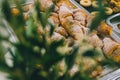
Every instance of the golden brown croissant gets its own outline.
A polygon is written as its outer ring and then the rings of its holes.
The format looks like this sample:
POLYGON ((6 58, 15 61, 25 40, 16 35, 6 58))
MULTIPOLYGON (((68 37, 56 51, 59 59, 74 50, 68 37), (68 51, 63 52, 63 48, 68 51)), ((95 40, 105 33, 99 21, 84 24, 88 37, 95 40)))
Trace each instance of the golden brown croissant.
POLYGON ((113 52, 111 56, 115 61, 120 62, 120 44, 113 52))
POLYGON ((81 9, 75 9, 73 12, 74 21, 75 20, 79 21, 84 27, 86 24, 86 18, 87 16, 85 12, 81 9))
POLYGON ((61 27, 57 27, 55 30, 55 32, 59 33, 64 36, 67 37, 68 35, 68 34, 64 28, 60 26, 61 27))
POLYGON ((104 45, 103 50, 106 55, 110 55, 114 52, 113 51, 117 49, 119 45, 118 43, 114 41, 109 38, 105 38, 103 39, 103 43, 104 45))
POLYGON ((120 44, 113 41, 109 38, 106 38, 103 40, 104 44, 103 50, 107 55, 107 56, 111 58, 117 62, 120 62, 120 44))
POLYGON ((70 36, 71 35, 74 39, 79 40, 77 39, 82 39, 84 34, 83 35, 83 31, 82 28, 80 24, 75 22, 74 20, 70 20, 65 18, 63 22, 63 26, 70 36))
POLYGON ((102 48, 103 44, 101 39, 96 35, 98 34, 93 34, 88 37, 89 41, 93 46, 102 48))
POLYGON ((43 11, 47 10, 47 9, 53 5, 53 1, 51 0, 39 0, 40 4, 40 9, 43 11))
POLYGON ((53 40, 60 40, 64 38, 62 35, 56 32, 54 32, 51 38, 53 40))
MULTIPOLYGON (((72 19, 72 15, 73 14, 71 10, 68 9, 65 4, 63 4, 61 5, 58 13, 59 13, 59 18, 61 23, 62 22, 64 18, 71 16, 72 19)), ((62 23, 61 24, 62 24, 62 23)))
POLYGON ((112 33, 112 28, 111 27, 107 25, 108 24, 104 22, 106 21, 102 21, 100 25, 97 30, 99 35, 102 37, 110 36, 112 33))
POLYGON ((59 26, 60 22, 58 16, 58 14, 54 12, 53 12, 48 19, 50 23, 51 22, 53 25, 58 26, 59 26))

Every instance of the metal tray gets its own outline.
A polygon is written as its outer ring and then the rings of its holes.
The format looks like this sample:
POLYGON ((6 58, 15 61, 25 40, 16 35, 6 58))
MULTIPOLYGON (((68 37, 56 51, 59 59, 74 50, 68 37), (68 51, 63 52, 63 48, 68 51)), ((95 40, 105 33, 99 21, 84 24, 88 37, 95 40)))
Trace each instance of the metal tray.
POLYGON ((90 14, 90 12, 88 11, 82 6, 74 0, 69 0, 70 2, 78 8, 80 8, 84 10, 87 14, 90 14))
POLYGON ((110 73, 107 75, 99 79, 102 80, 120 80, 120 69, 115 70, 114 72, 110 73))
MULTIPOLYGON (((106 19, 106 23, 112 27, 112 31, 113 31, 111 35, 112 38, 119 43, 120 43, 120 31, 117 26, 119 23, 120 25, 120 13, 113 15, 109 17, 106 19), (118 19, 117 20, 117 18, 118 18, 118 19)), ((77 7, 82 9, 88 14, 89 14, 91 13, 82 6, 75 0, 68 0, 77 7)))
MULTIPOLYGON (((99 77, 98 75, 98 80, 120 80, 120 69, 116 68, 118 67, 110 68, 110 67, 106 65, 105 67, 104 65, 104 69, 101 75, 99 77)), ((89 14, 91 13, 88 11, 83 7, 75 0, 68 0, 78 8, 82 8, 81 9, 85 10, 86 13, 89 14)), ((111 21, 111 19, 115 18, 113 17, 119 17, 115 15, 115 16, 110 17, 105 21, 109 24, 107 25, 112 25, 112 27, 118 24, 119 22, 120 24, 120 20, 118 21, 114 21, 114 25, 111 21)), ((116 33, 113 28, 113 32, 111 36, 111 37, 117 41, 118 42, 120 42, 120 36, 117 36, 120 35, 120 33, 119 35, 116 30, 116 33)), ((118 14, 117 13, 117 15, 118 15, 118 14)))
POLYGON ((120 25, 120 13, 116 13, 118 14, 115 14, 111 16, 106 19, 106 23, 112 27, 113 32, 111 36, 112 38, 116 40, 116 41, 120 43, 120 30, 117 26, 119 23, 120 25))

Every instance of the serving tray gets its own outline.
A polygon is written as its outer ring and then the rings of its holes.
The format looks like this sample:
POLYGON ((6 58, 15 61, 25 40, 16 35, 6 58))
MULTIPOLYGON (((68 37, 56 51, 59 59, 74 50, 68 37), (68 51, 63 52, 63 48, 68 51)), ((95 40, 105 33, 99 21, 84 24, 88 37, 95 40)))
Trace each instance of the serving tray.
MULTIPOLYGON (((110 68, 110 67, 106 65, 105 67, 104 65, 104 69, 101 75, 99 77, 98 75, 98 80, 120 80, 120 69, 116 68, 118 67, 112 68, 110 68)), ((113 27, 119 24, 120 22, 118 19, 115 18, 118 18, 119 17, 120 20, 120 12, 119 14, 118 12, 118 14, 111 16, 107 18, 106 23, 111 26, 113 31, 111 37, 119 43, 120 43, 120 31, 117 30, 116 27, 113 27), (114 21, 114 22, 111 20, 115 19, 114 21)), ((90 12, 88 11, 83 7, 75 0, 68 0, 78 8, 79 8, 83 9, 87 14, 90 14, 90 12)))
MULTIPOLYGON (((106 23, 112 27, 112 31, 113 31, 111 35, 112 38, 119 43, 120 43, 120 29, 118 29, 117 25, 120 24, 120 13, 116 14, 115 14, 111 16, 106 19, 106 23), (118 18, 118 19, 117 20, 117 18, 118 18)), ((87 14, 89 14, 91 13, 82 6, 75 0, 68 0, 78 8, 79 8, 83 9, 87 14)))
POLYGON ((120 13, 116 13, 118 14, 115 14, 111 16, 106 19, 106 23, 111 26, 113 31, 111 37, 116 40, 116 41, 120 43, 120 29, 117 27, 120 23, 120 13))

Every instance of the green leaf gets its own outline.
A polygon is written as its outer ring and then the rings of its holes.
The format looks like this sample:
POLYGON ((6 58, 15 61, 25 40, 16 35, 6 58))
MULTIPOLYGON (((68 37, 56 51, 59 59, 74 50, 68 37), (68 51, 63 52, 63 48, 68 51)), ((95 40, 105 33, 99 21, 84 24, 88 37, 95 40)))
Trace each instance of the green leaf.
POLYGON ((0 62, 0 71, 7 72, 7 73, 11 73, 11 69, 13 69, 9 67, 6 63, 7 62, 1 61, 0 62))
POLYGON ((78 49, 79 49, 78 46, 73 46, 73 51, 68 55, 66 55, 65 59, 67 66, 68 71, 69 70, 73 67, 76 56, 78 49))
POLYGON ((26 23, 27 26, 26 31, 26 36, 29 37, 33 34, 34 33, 32 33, 35 27, 34 25, 34 21, 32 17, 30 17, 26 23))
POLYGON ((81 55, 84 57, 89 57, 94 58, 92 57, 97 57, 101 54, 95 49, 91 49, 86 51, 81 55))
POLYGON ((9 22, 11 20, 12 16, 10 6, 7 0, 1 0, 3 1, 2 4, 2 11, 4 15, 4 16, 9 22))
POLYGON ((119 67, 120 66, 119 62, 117 62, 110 58, 106 58, 106 59, 99 63, 103 66, 108 65, 108 67, 112 67, 110 68, 115 67, 119 67))
POLYGON ((53 65, 59 61, 64 58, 64 55, 58 53, 57 51, 57 47, 63 45, 63 40, 59 40, 61 41, 53 41, 48 47, 48 49, 46 49, 46 53, 42 58, 43 61, 42 62, 43 65, 47 67, 45 68, 48 69, 53 65))
MULTIPOLYGON (((71 78, 71 80, 94 80, 89 77, 88 76, 87 74, 82 73, 78 72, 71 78)), ((95 79, 94 79, 95 80, 95 79)))
POLYGON ((39 21, 40 20, 42 27, 45 28, 48 23, 48 18, 53 10, 54 10, 54 5, 53 5, 44 12, 41 12, 40 8, 38 7, 40 6, 39 2, 36 2, 36 6, 35 7, 37 13, 37 17, 39 21))
POLYGON ((55 27, 54 25, 50 24, 50 33, 49 31, 50 36, 52 36, 54 31, 55 27))
POLYGON ((99 5, 98 3, 99 6, 97 10, 100 12, 96 15, 96 16, 92 21, 91 25, 90 26, 90 31, 92 31, 96 29, 98 29, 96 28, 100 25, 101 21, 106 19, 107 17, 106 13, 105 12, 105 8, 102 4, 102 0, 98 0, 99 5))

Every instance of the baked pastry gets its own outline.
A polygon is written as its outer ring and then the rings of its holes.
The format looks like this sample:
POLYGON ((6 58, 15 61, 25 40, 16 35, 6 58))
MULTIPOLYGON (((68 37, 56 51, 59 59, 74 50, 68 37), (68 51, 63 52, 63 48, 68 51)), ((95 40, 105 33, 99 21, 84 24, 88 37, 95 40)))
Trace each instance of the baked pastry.
POLYGON ((98 1, 92 1, 92 7, 94 8, 98 8, 99 6, 98 5, 98 1))
POLYGON ((113 52, 111 56, 115 61, 120 62, 120 44, 113 52))
POLYGON ((59 26, 60 23, 59 18, 57 13, 53 12, 53 14, 52 12, 49 18, 48 17, 49 22, 56 26, 59 26))
POLYGON ((99 35, 104 38, 105 37, 110 36, 112 33, 112 28, 108 25, 106 25, 108 24, 104 22, 106 21, 103 21, 99 24, 101 25, 97 28, 98 34, 99 35))
POLYGON ((113 12, 113 10, 109 7, 105 7, 106 12, 105 10, 105 12, 107 15, 111 15, 113 12))
POLYGON ((102 40, 96 35, 98 34, 93 33, 95 34, 91 34, 88 38, 90 43, 95 47, 97 47, 102 48, 103 46, 102 40))
POLYGON ((53 41, 56 40, 58 41, 59 40, 63 39, 64 37, 60 34, 56 32, 54 32, 51 38, 53 41))
POLYGON ((75 21, 73 20, 64 19, 63 26, 68 33, 70 35, 75 39, 77 40, 80 39, 82 40, 83 36, 84 36, 82 28, 80 24, 79 23, 75 23, 75 21))
POLYGON ((55 32, 56 32, 66 37, 68 36, 68 34, 64 28, 60 26, 61 27, 57 27, 55 30, 55 32))
POLYGON ((117 49, 119 45, 120 44, 116 42, 111 39, 106 37, 106 38, 103 39, 103 43, 104 45, 103 50, 106 55, 110 55, 114 53, 112 52, 117 49))
POLYGON ((40 7, 41 11, 45 11, 54 4, 52 0, 39 0, 40 4, 40 7))
POLYGON ((108 57, 116 61, 116 62, 120 62, 120 44, 118 43, 117 43, 109 38, 106 38, 102 41, 104 41, 104 45, 103 50, 108 57))
POLYGON ((61 23, 62 25, 62 23, 64 19, 64 18, 68 17, 72 17, 69 19, 72 19, 73 12, 67 8, 65 4, 62 4, 60 7, 59 12, 58 10, 59 18, 61 23))
POLYGON ((80 4, 85 7, 87 7, 91 6, 91 0, 80 0, 80 4))
POLYGON ((81 25, 86 26, 86 20, 87 14, 85 13, 86 12, 81 9, 75 9, 73 12, 73 16, 74 20, 75 20, 79 21, 81 25))

